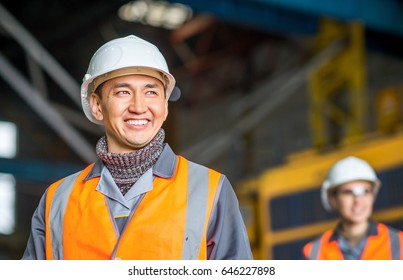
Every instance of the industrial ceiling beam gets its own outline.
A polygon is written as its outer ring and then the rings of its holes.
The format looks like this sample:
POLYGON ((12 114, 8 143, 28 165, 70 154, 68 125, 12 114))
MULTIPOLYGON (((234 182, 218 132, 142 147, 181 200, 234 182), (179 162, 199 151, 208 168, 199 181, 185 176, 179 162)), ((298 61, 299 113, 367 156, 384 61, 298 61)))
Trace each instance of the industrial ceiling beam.
POLYGON ((0 24, 20 45, 33 60, 43 67, 44 70, 53 78, 56 83, 58 83, 65 92, 78 107, 81 108, 81 101, 78 93, 80 92, 80 86, 58 62, 55 58, 53 58, 43 46, 3 7, 0 3, 0 24))
POLYGON ((70 146, 73 151, 87 163, 93 162, 96 158, 95 151, 88 141, 71 125, 65 120, 59 112, 54 109, 51 105, 18 71, 8 61, 0 52, 0 74, 4 79, 27 103, 55 132, 59 134, 64 141, 70 146))
MULTIPOLYGON (((236 137, 250 131, 255 128, 277 108, 292 96, 300 91, 306 81, 307 75, 314 69, 340 52, 344 46, 342 41, 336 41, 329 46, 314 57, 305 65, 296 70, 292 70, 279 75, 276 79, 270 79, 250 94, 248 98, 251 98, 252 102, 248 103, 242 110, 246 111, 251 107, 255 108, 250 113, 237 120, 233 125, 214 134, 193 145, 180 153, 186 156, 195 159, 202 164, 210 164, 221 155, 227 151, 231 147, 230 143, 236 137), (267 93, 276 93, 268 96, 267 93), (262 98, 266 95, 265 99, 262 98)), ((232 108, 228 108, 228 112, 233 112, 232 108)), ((238 107, 239 103, 234 104, 238 107)))
POLYGON ((203 12, 212 14, 217 18, 218 18, 244 25, 247 25, 264 30, 276 33, 282 33, 309 34, 316 33, 317 29, 318 18, 315 16, 305 14, 299 12, 273 6, 263 2, 259 3, 258 1, 210 0, 169 0, 172 2, 182 3, 191 7, 197 12, 203 12))
POLYGON ((395 0, 340 0, 336 1, 332 0, 262 0, 206 0, 202 1, 196 0, 174 0, 178 2, 188 5, 198 12, 206 12, 211 13, 220 18, 266 29, 283 33, 306 33, 317 30, 318 17, 330 17, 344 21, 352 21, 357 20, 363 22, 367 28, 378 31, 396 35, 403 36, 403 1, 395 0))
POLYGON ((244 2, 254 2, 272 6, 284 8, 293 11, 297 11, 316 16, 323 16, 323 15, 336 18, 345 21, 351 21, 358 20, 363 22, 367 28, 379 31, 390 33, 397 35, 403 36, 403 2, 396 0, 340 0, 336 1, 332 0, 323 0, 319 1, 315 0, 306 0, 302 1, 298 0, 254 0, 244 2))

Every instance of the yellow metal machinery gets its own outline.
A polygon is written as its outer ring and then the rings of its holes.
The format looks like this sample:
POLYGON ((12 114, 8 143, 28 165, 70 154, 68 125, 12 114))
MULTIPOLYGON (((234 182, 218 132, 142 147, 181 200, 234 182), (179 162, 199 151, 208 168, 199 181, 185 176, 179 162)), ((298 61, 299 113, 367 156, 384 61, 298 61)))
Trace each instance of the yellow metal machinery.
POLYGON ((344 45, 341 51, 333 57, 325 61, 319 66, 313 70, 308 78, 308 83, 311 95, 311 118, 314 147, 321 149, 337 144, 342 140, 348 142, 352 142, 360 140, 366 128, 366 115, 368 103, 367 101, 365 61, 364 32, 362 25, 357 22, 346 24, 342 24, 324 19, 321 30, 317 38, 317 46, 318 50, 326 47, 332 43, 337 42, 344 45))
POLYGON ((375 204, 373 219, 403 229, 403 132, 400 128, 400 89, 392 87, 379 92, 375 105, 378 118, 377 125, 378 132, 371 135, 366 131, 368 106, 366 87, 363 27, 358 23, 342 25, 325 20, 322 31, 318 37, 319 50, 335 41, 341 41, 344 47, 340 53, 326 61, 313 71, 308 79, 311 96, 311 120, 314 143, 313 149, 289 156, 285 164, 267 170, 258 176, 243 182, 237 186, 237 192, 255 259, 302 259, 302 246, 314 237, 335 226, 337 219, 337 215, 324 211, 320 199, 320 188, 327 171, 333 163, 345 156, 354 155, 367 160, 376 170, 383 184, 375 204))
POLYGON ((391 86, 381 90, 377 93, 375 106, 377 118, 377 129, 382 133, 394 133, 402 129, 401 125, 402 119, 400 112, 402 111, 402 102, 401 98, 403 90, 403 86, 391 86))

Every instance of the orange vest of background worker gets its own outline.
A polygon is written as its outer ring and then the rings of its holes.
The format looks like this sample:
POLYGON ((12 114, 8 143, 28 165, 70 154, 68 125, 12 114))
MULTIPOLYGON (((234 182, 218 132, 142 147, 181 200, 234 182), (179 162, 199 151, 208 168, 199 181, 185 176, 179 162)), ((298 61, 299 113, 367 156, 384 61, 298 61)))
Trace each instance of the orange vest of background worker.
MULTIPOLYGON (((366 260, 382 260, 403 259, 401 244, 403 244, 403 237, 402 233, 383 224, 370 223, 368 237, 364 248, 361 255, 361 259, 366 260)), ((325 232, 322 236, 316 239, 304 246, 303 252, 306 259, 327 260, 341 260, 345 258, 340 247, 338 244, 338 235, 332 230, 330 230, 325 232)))
POLYGON ((118 236, 112 222, 117 217, 110 217, 103 194, 96 190, 100 178, 89 175, 93 165, 88 166, 83 172, 79 172, 57 182, 50 187, 47 193, 46 222, 46 259, 194 259, 207 259, 206 230, 218 184, 220 177, 219 173, 188 161, 179 156, 174 178, 155 178, 153 190, 145 194, 135 212, 135 218, 129 217, 127 225, 120 236, 118 236), (186 220, 186 215, 190 217, 201 216, 206 218, 200 219, 186 220), (200 188, 200 181, 207 183, 206 188, 200 188), (193 180, 188 177, 189 171, 197 179, 193 180), (63 203, 51 203, 65 201, 65 209, 63 203))
POLYGON ((302 252, 305 259, 330 260, 378 260, 403 259, 403 232, 397 230, 389 226, 369 220, 372 214, 373 205, 381 184, 375 172, 367 162, 357 157, 350 156, 340 160, 333 165, 328 174, 322 186, 321 193, 322 204, 327 211, 337 211, 340 217, 340 221, 335 229, 327 231, 319 237, 308 243, 304 247, 302 252))

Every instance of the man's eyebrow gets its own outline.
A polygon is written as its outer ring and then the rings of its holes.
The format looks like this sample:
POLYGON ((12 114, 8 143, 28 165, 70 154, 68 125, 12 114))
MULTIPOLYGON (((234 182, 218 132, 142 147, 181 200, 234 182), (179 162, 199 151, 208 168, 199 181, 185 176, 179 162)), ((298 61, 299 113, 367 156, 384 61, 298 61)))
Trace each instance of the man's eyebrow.
POLYGON ((113 87, 113 88, 128 87, 131 85, 128 83, 116 83, 118 84, 114 84, 113 87))
POLYGON ((147 88, 158 88, 158 83, 149 83, 144 86, 147 88))
MULTIPOLYGON (((118 83, 114 85, 113 88, 130 87, 131 87, 131 84, 127 83, 118 83)), ((148 88, 156 88, 158 87, 158 83, 148 83, 143 86, 143 87, 148 88)))

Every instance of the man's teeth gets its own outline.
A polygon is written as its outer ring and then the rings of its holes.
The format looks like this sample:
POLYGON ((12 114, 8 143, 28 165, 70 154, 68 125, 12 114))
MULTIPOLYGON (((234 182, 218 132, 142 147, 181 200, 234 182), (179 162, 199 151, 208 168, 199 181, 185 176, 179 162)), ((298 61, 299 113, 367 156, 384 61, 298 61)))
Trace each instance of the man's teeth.
POLYGON ((134 125, 145 125, 147 122, 147 120, 131 120, 127 121, 129 123, 127 124, 134 125))

